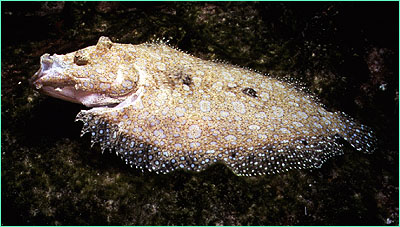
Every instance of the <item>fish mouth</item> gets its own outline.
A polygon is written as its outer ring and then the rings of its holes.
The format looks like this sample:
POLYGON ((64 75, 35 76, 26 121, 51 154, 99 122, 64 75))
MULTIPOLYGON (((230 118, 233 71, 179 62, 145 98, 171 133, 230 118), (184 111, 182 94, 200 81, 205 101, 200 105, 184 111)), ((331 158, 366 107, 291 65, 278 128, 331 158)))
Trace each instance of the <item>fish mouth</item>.
POLYGON ((47 53, 40 57, 40 67, 38 71, 29 79, 30 84, 39 90, 44 86, 50 86, 58 84, 62 84, 65 86, 69 84, 72 85, 71 80, 66 80, 65 76, 63 76, 65 69, 65 65, 58 59, 56 53, 52 56, 47 53))
POLYGON ((44 87, 55 87, 53 88, 62 87, 73 86, 74 84, 73 80, 69 77, 65 75, 65 70, 66 66, 59 58, 55 53, 52 57, 51 55, 46 53, 40 57, 40 67, 38 71, 29 79, 31 85, 38 90, 40 90, 44 87))
POLYGON ((64 100, 77 103, 76 95, 78 95, 77 91, 73 91, 74 84, 67 80, 62 80, 62 75, 64 68, 63 66, 57 58, 56 55, 51 56, 47 54, 42 55, 40 59, 40 69, 29 79, 29 83, 37 90, 47 95, 64 100))
POLYGON ((112 107, 117 105, 122 102, 122 100, 108 97, 103 94, 98 94, 87 91, 83 91, 78 89, 72 86, 60 87, 42 86, 39 90, 40 92, 55 98, 75 103, 82 104, 88 107, 112 107))
POLYGON ((40 59, 40 69, 30 78, 29 82, 34 88, 40 92, 50 96, 56 98, 75 103, 83 104, 88 107, 105 107, 103 106, 112 107, 119 104, 129 97, 132 93, 119 97, 112 97, 105 94, 92 91, 79 89, 79 88, 72 77, 66 73, 66 69, 68 66, 61 60, 59 56, 55 54, 51 56, 50 54, 44 54, 40 59))

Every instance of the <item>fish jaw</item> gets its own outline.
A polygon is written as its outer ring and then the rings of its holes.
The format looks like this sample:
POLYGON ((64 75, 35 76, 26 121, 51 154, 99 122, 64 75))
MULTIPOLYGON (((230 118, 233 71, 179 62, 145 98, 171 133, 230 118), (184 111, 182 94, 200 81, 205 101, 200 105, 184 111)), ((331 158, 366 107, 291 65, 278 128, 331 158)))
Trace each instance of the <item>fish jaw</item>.
POLYGON ((40 57, 40 68, 33 76, 30 80, 30 82, 34 87, 36 89, 43 93, 52 97, 75 103, 83 104, 88 107, 116 105, 125 100, 130 94, 122 97, 113 97, 109 96, 105 93, 100 93, 95 90, 88 90, 80 89, 79 83, 83 83, 81 78, 77 78, 70 75, 68 71, 69 67, 67 59, 70 58, 70 54, 64 55, 56 55, 58 54, 51 55, 46 53, 40 57))

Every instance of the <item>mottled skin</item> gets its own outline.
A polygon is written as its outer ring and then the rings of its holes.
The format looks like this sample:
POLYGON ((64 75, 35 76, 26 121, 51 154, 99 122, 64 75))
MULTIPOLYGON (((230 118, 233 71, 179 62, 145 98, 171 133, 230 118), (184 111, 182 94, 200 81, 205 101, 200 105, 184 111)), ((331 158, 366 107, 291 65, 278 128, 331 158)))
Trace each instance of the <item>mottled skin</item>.
POLYGON ((224 162, 238 175, 252 175, 270 173, 277 173, 291 169, 318 167, 330 157, 341 154, 342 138, 346 140, 356 149, 371 153, 374 149, 375 138, 371 130, 339 112, 329 112, 311 97, 293 85, 246 69, 222 63, 206 61, 187 54, 160 43, 149 43, 138 45, 112 43, 107 37, 101 37, 96 46, 92 46, 64 55, 51 55, 46 54, 41 57, 41 68, 31 79, 36 88, 52 96, 95 108, 81 111, 76 119, 84 122, 82 133, 92 133, 92 143, 100 143, 102 149, 114 149, 130 166, 164 173, 179 168, 198 171, 214 162, 224 162))

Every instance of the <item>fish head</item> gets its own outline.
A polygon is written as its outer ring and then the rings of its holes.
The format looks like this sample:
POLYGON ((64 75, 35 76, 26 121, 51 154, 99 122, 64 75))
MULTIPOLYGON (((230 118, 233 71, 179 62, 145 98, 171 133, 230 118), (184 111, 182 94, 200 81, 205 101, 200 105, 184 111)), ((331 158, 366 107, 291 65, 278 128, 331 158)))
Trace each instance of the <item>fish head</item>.
POLYGON ((30 80, 31 84, 39 91, 53 97, 72 102, 82 104, 88 107, 101 106, 111 106, 119 104, 136 92, 138 79, 138 72, 132 62, 133 54, 123 50, 127 44, 120 44, 112 43, 110 39, 106 37, 101 37, 96 45, 87 47, 64 55, 50 54, 45 54, 40 57, 40 68, 33 76, 30 80))

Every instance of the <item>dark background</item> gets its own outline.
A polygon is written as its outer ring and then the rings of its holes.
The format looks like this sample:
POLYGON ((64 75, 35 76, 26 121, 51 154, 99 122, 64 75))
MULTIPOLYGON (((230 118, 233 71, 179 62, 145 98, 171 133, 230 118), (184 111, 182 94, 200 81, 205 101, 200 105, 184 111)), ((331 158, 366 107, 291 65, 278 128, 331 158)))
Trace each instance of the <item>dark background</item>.
POLYGON ((398 181, 399 177, 398 136, 398 58, 399 28, 398 2, 284 2, 155 2, 1 2, 1 187, 1 225, 398 225, 398 181), (113 42, 137 44, 163 37, 170 40, 170 44, 201 58, 212 60, 219 59, 279 77, 289 77, 304 84, 332 111, 343 111, 376 130, 379 142, 377 152, 367 155, 353 150, 349 145, 345 145, 345 155, 331 159, 319 169, 294 171, 282 174, 257 177, 236 177, 225 165, 217 164, 200 173, 177 171, 162 176, 129 168, 116 155, 106 152, 102 155, 98 145, 91 148, 89 136, 79 137, 82 123, 74 123, 75 116, 84 107, 38 94, 29 85, 28 79, 39 69, 39 57, 45 53, 63 54, 95 44, 100 36, 109 36, 113 42))

